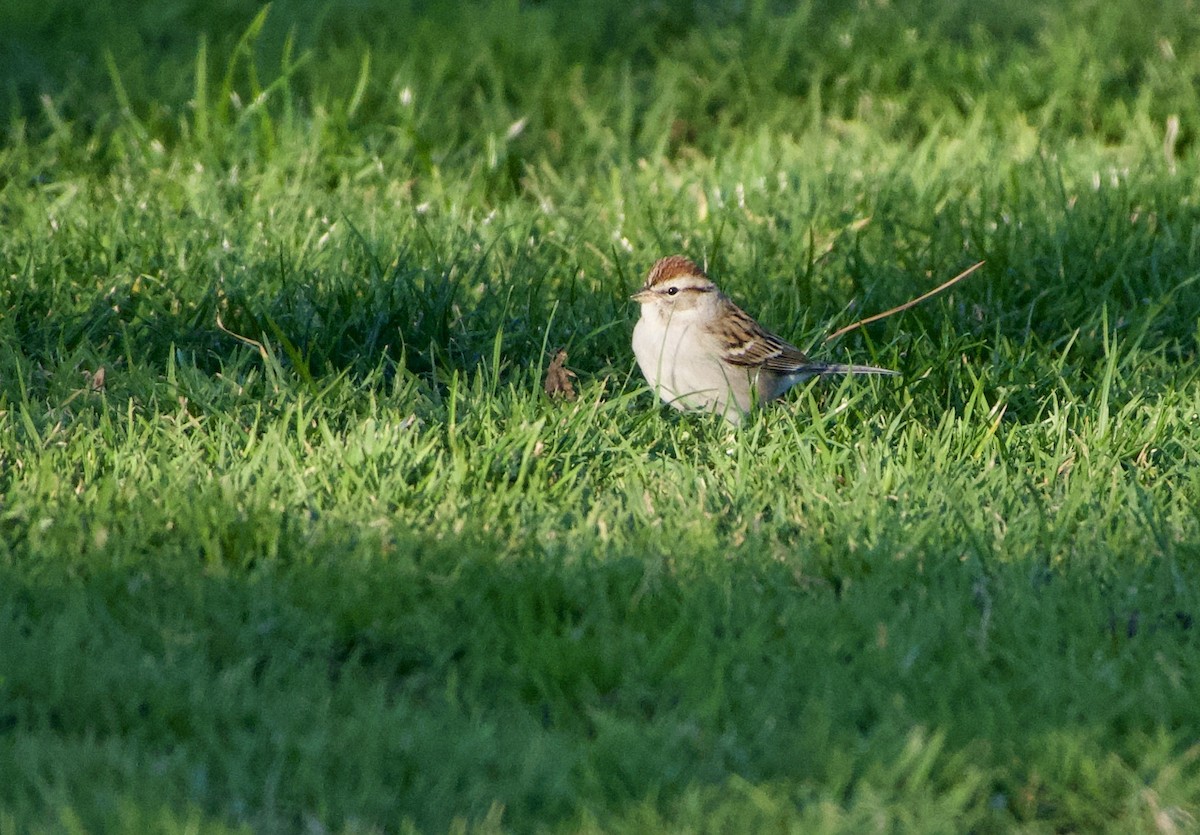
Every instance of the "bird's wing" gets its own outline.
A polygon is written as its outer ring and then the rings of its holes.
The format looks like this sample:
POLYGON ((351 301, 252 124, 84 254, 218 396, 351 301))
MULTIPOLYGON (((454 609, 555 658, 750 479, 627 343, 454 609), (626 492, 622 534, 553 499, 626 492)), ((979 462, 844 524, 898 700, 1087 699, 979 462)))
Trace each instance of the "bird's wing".
POLYGON ((752 318, 731 301, 727 301, 728 321, 731 325, 715 335, 720 342, 723 361, 734 366, 752 368, 763 368, 772 372, 783 374, 794 373, 797 369, 810 363, 804 353, 794 346, 763 328, 752 318))

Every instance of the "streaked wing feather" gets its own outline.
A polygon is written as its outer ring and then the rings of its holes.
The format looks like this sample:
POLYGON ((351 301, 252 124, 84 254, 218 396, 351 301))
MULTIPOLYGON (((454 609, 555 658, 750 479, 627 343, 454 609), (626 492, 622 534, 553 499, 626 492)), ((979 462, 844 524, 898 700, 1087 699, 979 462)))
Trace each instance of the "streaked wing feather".
POLYGON ((742 367, 762 368, 779 374, 788 374, 809 363, 808 358, 799 349, 777 336, 765 330, 747 314, 732 302, 728 302, 728 314, 736 326, 718 334, 722 342, 724 361, 731 365, 742 367))

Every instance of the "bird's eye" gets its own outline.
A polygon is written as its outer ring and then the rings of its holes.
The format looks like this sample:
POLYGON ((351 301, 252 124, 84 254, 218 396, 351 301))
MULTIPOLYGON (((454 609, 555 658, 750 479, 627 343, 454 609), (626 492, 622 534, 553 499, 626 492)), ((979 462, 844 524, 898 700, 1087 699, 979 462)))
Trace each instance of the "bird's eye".
POLYGON ((669 287, 666 291, 668 295, 673 296, 679 292, 679 287, 669 287))

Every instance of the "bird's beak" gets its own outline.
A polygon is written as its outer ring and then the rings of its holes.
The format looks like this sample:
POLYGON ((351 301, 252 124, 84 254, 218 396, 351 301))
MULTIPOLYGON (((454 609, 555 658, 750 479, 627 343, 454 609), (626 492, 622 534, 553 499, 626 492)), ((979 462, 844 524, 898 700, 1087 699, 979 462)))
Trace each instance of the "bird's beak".
POLYGON ((640 303, 645 303, 651 301, 653 298, 653 291, 647 289, 643 289, 629 297, 631 300, 640 303))

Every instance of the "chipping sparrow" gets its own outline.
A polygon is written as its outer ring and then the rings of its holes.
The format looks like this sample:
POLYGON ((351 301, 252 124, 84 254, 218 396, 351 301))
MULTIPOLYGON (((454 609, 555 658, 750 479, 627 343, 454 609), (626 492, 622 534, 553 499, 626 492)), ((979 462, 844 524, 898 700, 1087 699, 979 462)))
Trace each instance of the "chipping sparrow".
POLYGON ((792 386, 815 375, 856 373, 893 374, 897 372, 875 367, 810 361, 798 348, 767 331, 726 296, 692 260, 678 255, 660 259, 652 268, 641 290, 631 298, 641 304, 641 316, 634 329, 632 344, 642 374, 665 402, 679 410, 706 410, 720 414, 736 426, 756 402, 765 403, 783 394, 792 386))

